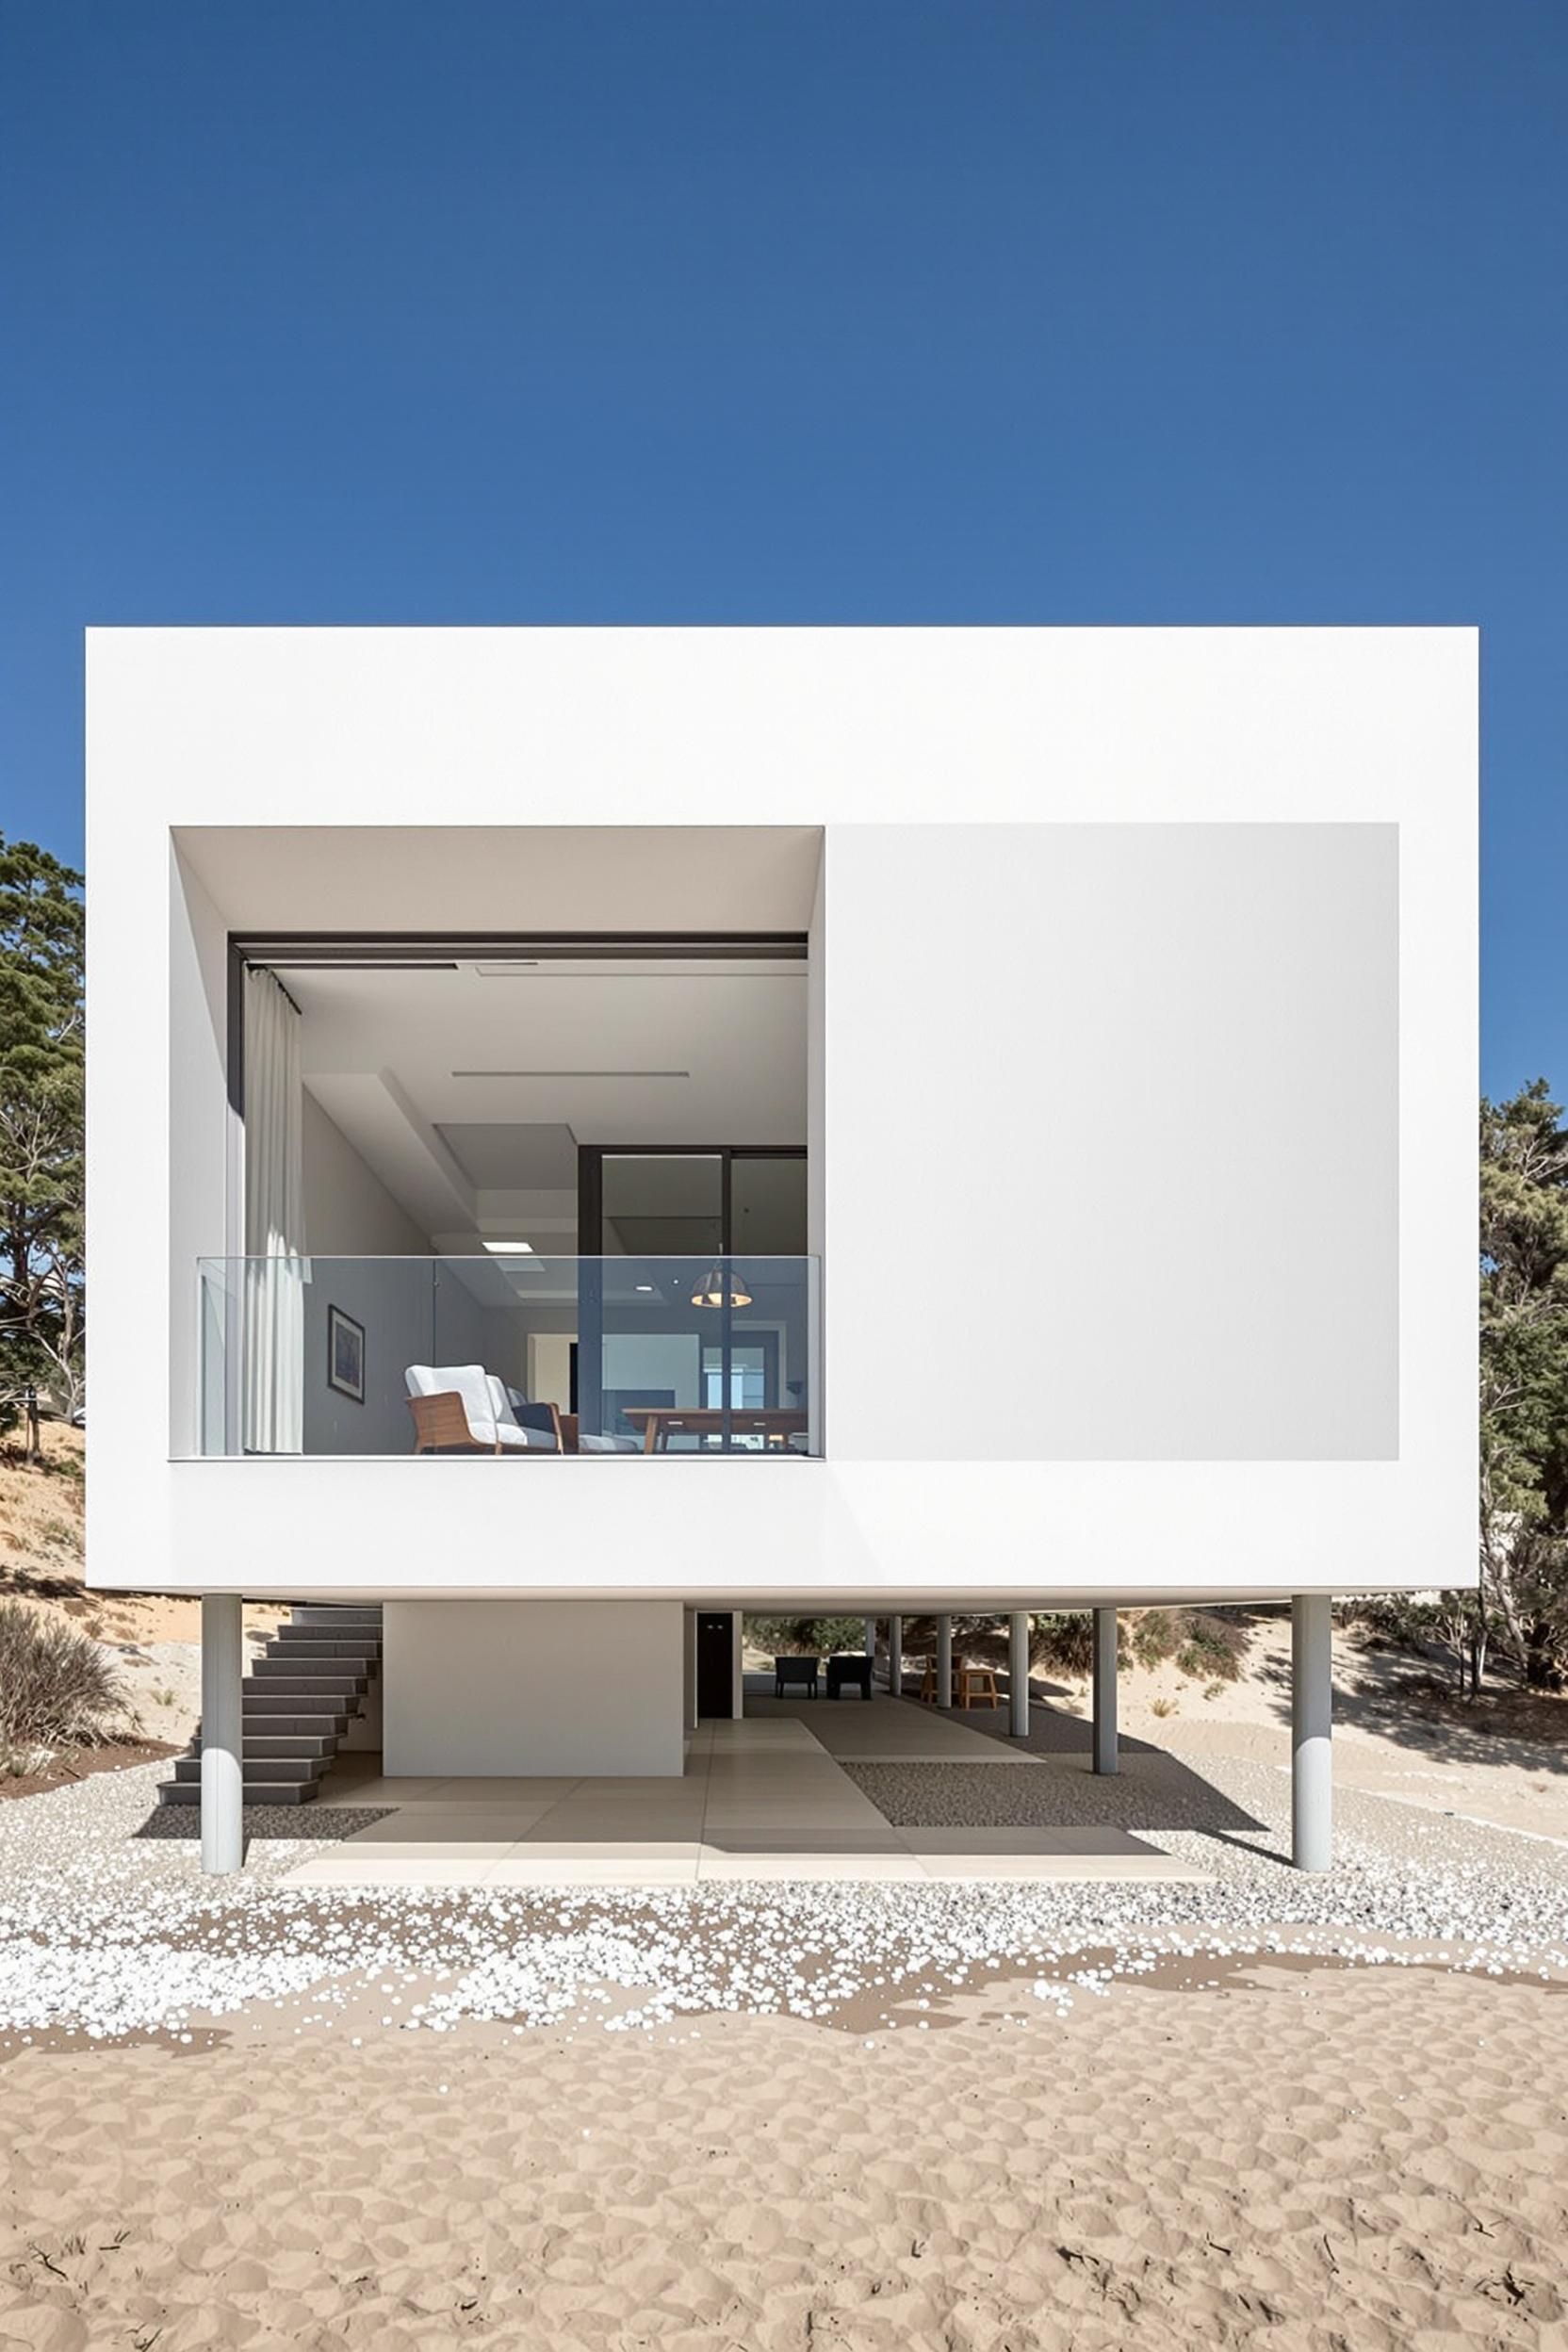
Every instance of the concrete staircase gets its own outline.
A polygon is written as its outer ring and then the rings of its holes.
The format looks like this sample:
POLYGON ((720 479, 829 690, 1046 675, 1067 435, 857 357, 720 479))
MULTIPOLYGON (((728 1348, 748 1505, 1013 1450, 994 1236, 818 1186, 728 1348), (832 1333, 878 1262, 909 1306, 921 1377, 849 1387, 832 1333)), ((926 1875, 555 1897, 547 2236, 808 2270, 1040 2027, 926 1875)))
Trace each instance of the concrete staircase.
MULTIPOLYGON (((243 1680, 243 1802, 248 1805, 295 1805, 313 1800, 352 1717, 360 1714, 382 1662, 382 1611, 379 1604, 341 1606, 296 1605, 243 1680)), ((187 1754, 175 1759, 173 1780, 159 1784, 161 1805, 197 1805, 200 1801, 202 1739, 199 1732, 187 1754)))

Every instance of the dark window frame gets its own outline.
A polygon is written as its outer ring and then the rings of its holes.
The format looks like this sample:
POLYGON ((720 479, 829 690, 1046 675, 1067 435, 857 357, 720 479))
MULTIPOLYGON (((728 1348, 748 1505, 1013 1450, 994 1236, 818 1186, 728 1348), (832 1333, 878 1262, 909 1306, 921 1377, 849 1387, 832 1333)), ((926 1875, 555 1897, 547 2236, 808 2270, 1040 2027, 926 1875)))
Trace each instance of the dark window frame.
POLYGON ((721 1257, 731 1257, 735 1249, 732 1206, 732 1169, 735 1160, 774 1159, 808 1159, 808 1147, 805 1144, 732 1146, 709 1143, 647 1144, 621 1143, 579 1146, 578 1255, 603 1256, 603 1161, 608 1157, 636 1157, 716 1158, 721 1161, 721 1257), (590 1237, 595 1246, 591 1249, 585 1246, 590 1237))

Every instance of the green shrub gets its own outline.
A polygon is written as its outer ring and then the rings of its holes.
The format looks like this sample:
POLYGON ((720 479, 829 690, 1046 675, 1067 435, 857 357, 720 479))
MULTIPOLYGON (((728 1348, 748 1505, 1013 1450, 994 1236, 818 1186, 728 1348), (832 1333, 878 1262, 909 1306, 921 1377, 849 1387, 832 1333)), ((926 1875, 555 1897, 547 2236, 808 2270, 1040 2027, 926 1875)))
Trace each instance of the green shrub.
POLYGON ((1174 1656, 1183 1637, 1185 1611, 1162 1609, 1148 1609, 1138 1613, 1130 1637, 1132 1651, 1139 1665, 1152 1669, 1174 1656))
POLYGON ((1427 1653, 1433 1642, 1443 1639, 1446 1631, 1443 1609, 1408 1592, 1358 1596, 1350 1602, 1335 1604, 1333 1613, 1336 1625, 1354 1625, 1364 1629, 1371 1647, 1389 1646, 1419 1656, 1427 1653))
POLYGON ((58 1746, 101 1743, 126 1730, 127 1701, 119 1675, 97 1644, 74 1627, 43 1616, 16 1601, 0 1602, 0 1753, 18 1753, 58 1746))
POLYGON ((1209 1683, 1233 1680, 1239 1675, 1246 1653, 1248 1637, 1243 1626, 1206 1610, 1173 1608, 1143 1609, 1135 1614, 1129 1637, 1131 1650, 1138 1664, 1152 1670, 1170 1660, 1184 1675, 1209 1683))
POLYGON ((1176 1651, 1176 1664, 1182 1673, 1193 1678, 1211 1682, 1234 1680, 1239 1676, 1246 1651, 1246 1636, 1242 1627, 1201 1611, 1184 1612, 1185 1619, 1181 1642, 1176 1651))
POLYGON ((865 1618, 840 1617, 811 1618, 746 1615, 743 1620, 743 1637, 748 1645, 769 1656, 828 1656, 836 1653, 861 1652, 864 1642, 865 1618))
POLYGON ((1033 1662, 1044 1668, 1076 1679, 1086 1678, 1092 1670, 1093 1620, 1091 1611, 1056 1613, 1034 1619, 1033 1662))

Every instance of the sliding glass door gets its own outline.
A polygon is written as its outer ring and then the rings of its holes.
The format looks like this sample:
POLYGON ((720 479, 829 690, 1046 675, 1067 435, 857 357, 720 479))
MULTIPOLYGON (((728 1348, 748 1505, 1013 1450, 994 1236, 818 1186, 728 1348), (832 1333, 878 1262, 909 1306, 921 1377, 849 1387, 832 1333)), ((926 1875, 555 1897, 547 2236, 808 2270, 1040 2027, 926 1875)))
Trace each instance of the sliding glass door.
POLYGON ((663 1450, 752 1450, 781 1441, 789 1414, 802 1413, 808 1334, 806 1326, 806 1156, 803 1149, 582 1147, 580 1157, 578 1406, 583 1429, 619 1438, 656 1416, 663 1450), (617 1261, 634 1260, 640 1328, 629 1330, 624 1313, 607 1313, 617 1261))

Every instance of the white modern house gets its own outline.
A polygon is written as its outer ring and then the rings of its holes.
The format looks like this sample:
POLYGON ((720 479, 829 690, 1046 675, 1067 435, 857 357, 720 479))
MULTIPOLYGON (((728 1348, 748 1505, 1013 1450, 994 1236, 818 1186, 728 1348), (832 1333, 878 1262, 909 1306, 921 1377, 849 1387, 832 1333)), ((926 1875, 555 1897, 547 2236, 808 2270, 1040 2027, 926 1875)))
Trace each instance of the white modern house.
MULTIPOLYGON (((1119 1605, 1288 1598, 1295 1604, 1297 1859, 1327 1863, 1330 1597, 1474 1578, 1477 641, 1469 630, 101 629, 89 638, 90 1223, 94 1315, 89 1574, 94 1585, 204 1596, 204 1837, 213 1868, 240 1855, 242 1597, 381 1607, 380 1739, 388 1773, 678 1774, 694 1707, 733 1706, 740 1611, 1096 1610, 1107 1669, 1119 1605)), ((1114 1671, 1101 1672, 1098 1761, 1114 1767, 1114 1671)))

